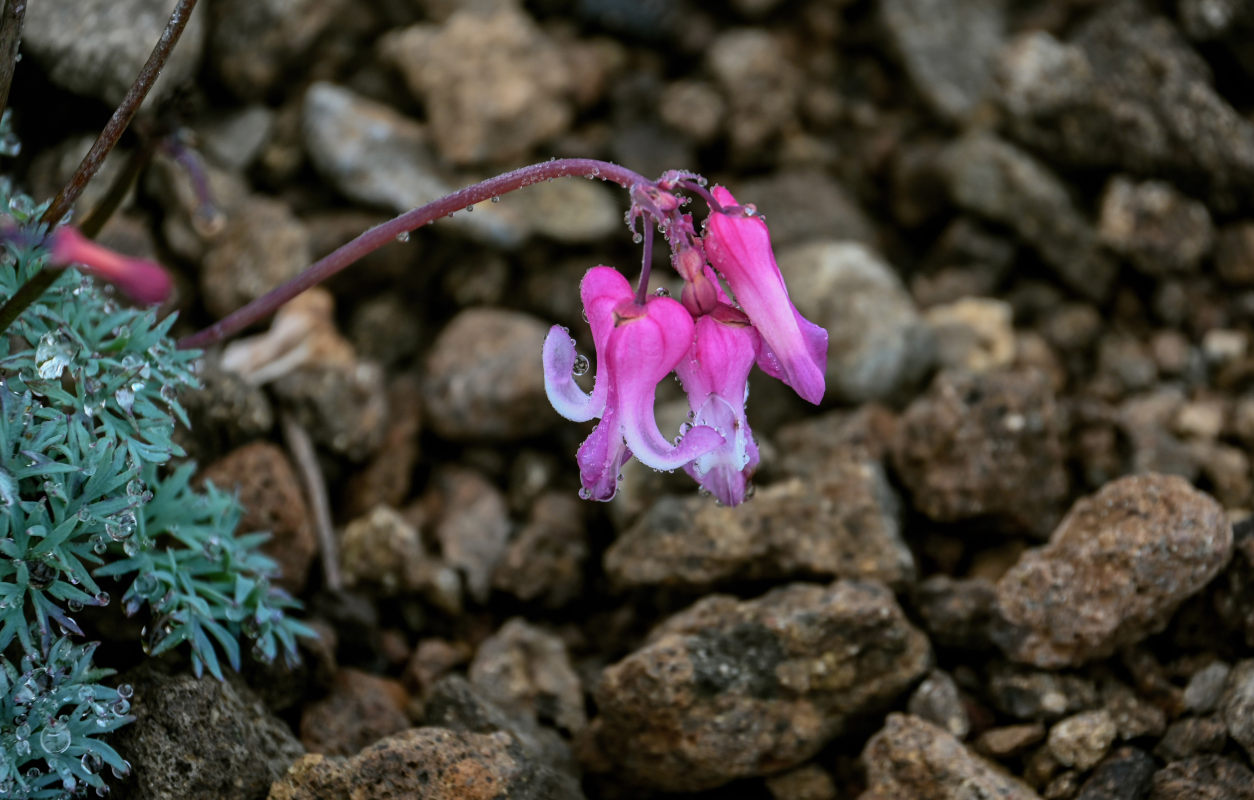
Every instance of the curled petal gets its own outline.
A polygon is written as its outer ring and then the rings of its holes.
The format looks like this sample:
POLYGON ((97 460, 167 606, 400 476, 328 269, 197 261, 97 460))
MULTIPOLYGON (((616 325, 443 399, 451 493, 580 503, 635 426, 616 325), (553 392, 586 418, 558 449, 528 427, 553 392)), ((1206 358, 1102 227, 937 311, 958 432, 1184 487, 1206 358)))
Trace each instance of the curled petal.
POLYGON ((600 415, 604 407, 604 391, 598 404, 595 397, 584 392, 572 378, 577 357, 577 352, 566 328, 555 325, 550 330, 544 341, 542 358, 543 362, 546 394, 551 404, 558 414, 571 421, 584 422, 600 415))
POLYGON ((580 495, 583 499, 607 501, 613 498, 617 490, 617 481, 621 468, 632 455, 623 439, 617 411, 610 405, 601 420, 591 434, 580 447, 577 455, 582 487, 580 495))
MULTIPOLYGON (((827 341, 826 331, 804 319, 792 304, 772 251, 766 224, 759 218, 732 212, 713 212, 709 215, 704 243, 710 264, 725 278, 737 302, 751 320, 776 360, 764 368, 769 372, 777 365, 780 379, 793 388, 805 400, 817 404, 824 394, 827 341)), ((714 187, 714 198, 726 207, 736 207, 736 200, 724 187, 714 187)))

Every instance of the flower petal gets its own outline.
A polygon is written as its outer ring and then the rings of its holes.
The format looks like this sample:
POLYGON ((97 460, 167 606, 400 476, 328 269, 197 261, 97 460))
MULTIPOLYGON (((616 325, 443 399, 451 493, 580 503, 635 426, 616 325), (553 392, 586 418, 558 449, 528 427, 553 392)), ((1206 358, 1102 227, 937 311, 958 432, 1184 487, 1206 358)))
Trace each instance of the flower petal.
POLYGON ((610 404, 598 425, 580 447, 577 455, 582 487, 580 494, 581 498, 605 502, 616 495, 619 471, 632 454, 624 442, 617 412, 610 404))
POLYGON ((61 266, 76 264, 82 270, 115 285, 128 296, 140 303, 150 305, 161 303, 170 295, 173 285, 171 278, 164 268, 150 260, 127 257, 94 242, 71 226, 59 226, 48 238, 51 264, 61 266))
POLYGON ((567 329, 562 326, 553 325, 544 341, 542 354, 546 394, 551 404, 558 414, 571 421, 582 422, 598 417, 604 409, 604 391, 599 399, 586 393, 573 380, 573 372, 578 353, 567 329))

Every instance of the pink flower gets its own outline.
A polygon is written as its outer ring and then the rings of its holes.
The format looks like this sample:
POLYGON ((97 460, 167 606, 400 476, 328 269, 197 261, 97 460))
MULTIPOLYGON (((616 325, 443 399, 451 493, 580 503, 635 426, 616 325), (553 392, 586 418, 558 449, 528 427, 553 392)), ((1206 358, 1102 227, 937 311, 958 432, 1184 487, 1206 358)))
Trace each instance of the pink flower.
POLYGON ((818 405, 824 393, 828 335, 824 329, 801 316, 791 301, 771 248, 768 229, 764 221, 740 211, 733 196, 725 188, 717 186, 711 192, 724 211, 712 211, 707 221, 704 245, 709 262, 727 282, 737 302, 761 337, 762 343, 757 362, 763 371, 789 385, 805 400, 818 405))
POLYGON ((603 266, 590 269, 580 286, 585 311, 592 329, 598 367, 592 394, 582 393, 571 377, 577 356, 566 329, 554 325, 546 338, 543 351, 546 392, 558 413, 577 421, 600 417, 599 423, 578 451, 583 498, 609 501, 616 493, 618 471, 630 456, 657 470, 677 469, 723 444, 723 437, 707 426, 692 427, 674 446, 659 432, 653 411, 657 384, 671 372, 693 344, 694 320, 681 304, 667 297, 651 297, 643 304, 637 303, 628 281, 613 269, 603 266))
POLYGON ((73 227, 63 225, 55 229, 47 239, 52 267, 75 265, 82 270, 115 285, 127 295, 138 302, 149 305, 161 303, 168 297, 172 289, 172 282, 168 274, 160 265, 148 260, 127 257, 91 241, 73 227))
POLYGON ((700 316, 695 322, 695 335, 689 353, 677 364, 676 371, 688 395, 695 425, 709 426, 722 435, 724 444, 686 464, 684 470, 724 505, 733 506, 744 502, 749 481, 759 461, 759 453, 745 415, 745 403, 748 393, 747 378, 758 354, 760 337, 743 314, 724 304, 718 304, 712 313, 700 316))

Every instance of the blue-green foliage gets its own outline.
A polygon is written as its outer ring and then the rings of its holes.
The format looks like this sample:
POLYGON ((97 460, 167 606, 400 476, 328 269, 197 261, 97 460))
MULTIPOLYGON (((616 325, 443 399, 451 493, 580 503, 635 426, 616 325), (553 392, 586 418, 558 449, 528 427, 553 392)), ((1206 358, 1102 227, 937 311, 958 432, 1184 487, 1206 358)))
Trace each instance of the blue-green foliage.
MULTIPOLYGON (((149 614, 143 645, 154 656, 187 641, 194 670, 222 677, 221 660, 238 669, 241 636, 251 639, 254 657, 294 661, 297 637, 312 634, 307 627, 283 614, 297 603, 270 582, 277 565, 257 550, 264 534, 233 535, 241 513, 235 498, 212 487, 200 492, 189 485, 194 465, 162 466, 183 453, 172 438, 176 421, 187 422, 177 391, 195 385, 195 352, 177 350, 168 334, 173 317, 158 320, 154 311, 120 307, 105 288, 69 270, 0 337, 0 673, 0 787, 11 797, 63 797, 104 785, 94 766, 123 767, 115 752, 91 736, 108 732, 129 720, 116 692, 95 682, 108 673, 90 668, 91 647, 72 646, 68 637, 83 635, 73 616, 85 606, 108 606, 112 600, 104 586, 120 592, 123 612, 149 614), (56 755, 38 742, 51 725, 55 745, 68 733, 72 745, 56 755), (44 675, 34 700, 23 702, 35 675, 44 675)), ((20 227, 0 256, 0 302, 11 296, 42 264, 44 256, 35 222, 41 210, 0 178, 0 211, 20 227)))

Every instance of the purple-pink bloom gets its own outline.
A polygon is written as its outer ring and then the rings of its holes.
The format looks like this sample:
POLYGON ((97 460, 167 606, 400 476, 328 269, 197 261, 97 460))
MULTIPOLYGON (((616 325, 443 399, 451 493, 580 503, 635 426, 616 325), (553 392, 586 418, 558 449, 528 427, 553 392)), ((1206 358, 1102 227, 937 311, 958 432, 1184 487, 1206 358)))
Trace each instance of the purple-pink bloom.
POLYGON ((788 384, 805 400, 818 405, 824 394, 828 334, 824 329, 801 316, 791 301, 771 248, 768 228, 763 220, 738 211, 735 198, 724 187, 716 186, 712 191, 715 200, 727 210, 710 212, 703 240, 708 261, 726 281, 738 303, 763 339, 757 362, 764 372, 788 384))
POLYGON ((616 494, 618 470, 633 455, 646 465, 659 470, 674 470, 720 446, 724 438, 707 426, 692 427, 674 446, 659 432, 653 410, 657 384, 672 371, 693 343, 694 322, 681 304, 667 297, 649 297, 644 304, 637 303, 628 281, 613 269, 603 266, 590 269, 580 287, 585 309, 593 334, 598 369, 592 395, 582 393, 570 376, 577 357, 567 330, 555 325, 546 338, 543 351, 546 391, 556 410, 571 419, 588 419, 600 415, 600 422, 578 451, 583 498, 608 501, 616 494))
POLYGON ((676 371, 688 394, 694 424, 709 426, 722 435, 724 441, 722 445, 698 457, 683 468, 723 505, 734 506, 744 501, 750 479, 759 462, 759 453, 745 414, 745 403, 748 392, 747 379, 758 355, 760 337, 744 315, 721 303, 709 314, 703 315, 696 320, 693 343, 688 353, 677 365, 676 371))
POLYGON ((57 228, 48 238, 51 266, 76 265, 84 271, 115 285, 127 295, 138 302, 150 305, 163 302, 172 291, 172 282, 167 272, 159 265, 149 260, 127 257, 94 242, 72 227, 64 225, 57 228))

